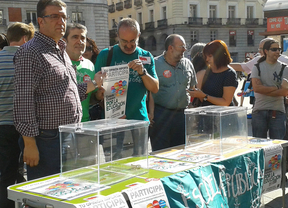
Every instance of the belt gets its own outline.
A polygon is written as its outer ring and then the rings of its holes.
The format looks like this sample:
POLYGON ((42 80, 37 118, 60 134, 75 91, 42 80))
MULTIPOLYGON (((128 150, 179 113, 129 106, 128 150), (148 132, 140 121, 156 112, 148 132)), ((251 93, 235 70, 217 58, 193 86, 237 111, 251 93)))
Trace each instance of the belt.
POLYGON ((156 107, 167 110, 175 112, 185 112, 183 111, 187 108, 180 108, 172 109, 166 108, 160 105, 156 104, 155 103, 155 107, 156 107))

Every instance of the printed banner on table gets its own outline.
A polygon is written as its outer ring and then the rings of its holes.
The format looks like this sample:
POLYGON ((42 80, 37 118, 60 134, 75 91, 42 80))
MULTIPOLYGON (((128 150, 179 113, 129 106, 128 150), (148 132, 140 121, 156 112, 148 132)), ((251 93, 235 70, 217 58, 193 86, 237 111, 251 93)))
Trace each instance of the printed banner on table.
POLYGON ((265 162, 265 166, 264 179, 263 188, 262 192, 265 193, 280 188, 281 184, 281 172, 282 174, 281 168, 282 156, 282 152, 283 148, 280 144, 279 145, 275 145, 267 147, 264 147, 265 162))
POLYGON ((163 208, 170 208, 170 206, 163 186, 161 182, 162 181, 153 181, 155 182, 150 182, 146 184, 139 186, 135 186, 135 187, 123 190, 123 194, 128 198, 133 208, 156 208, 154 207, 163 208))
POLYGON ((90 200, 87 202, 79 204, 75 204, 76 208, 109 208, 129 208, 124 197, 121 193, 117 192, 117 193, 106 196, 102 196, 95 198, 97 199, 90 200))
POLYGON ((105 119, 114 118, 119 118, 125 115, 126 101, 128 87, 129 73, 129 68, 127 64, 123 64, 125 65, 120 65, 107 67, 103 67, 101 68, 102 72, 106 72, 107 74, 106 78, 104 80, 103 85, 104 90, 105 88, 104 99, 105 119))
POLYGON ((169 203, 171 207, 211 207, 215 208, 230 207, 244 208, 251 207, 259 207, 260 203, 264 177, 264 152, 262 148, 253 152, 251 152, 221 161, 213 163, 204 167, 198 167, 191 170, 181 172, 161 179, 165 189, 166 193, 169 197, 169 203))
POLYGON ((90 183, 77 180, 73 179, 70 179, 58 177, 47 180, 26 185, 22 186, 16 189, 27 191, 34 193, 36 193, 59 199, 70 200, 83 196, 87 195, 93 192, 101 191, 106 189, 110 187, 107 186, 99 185, 95 183, 90 183))

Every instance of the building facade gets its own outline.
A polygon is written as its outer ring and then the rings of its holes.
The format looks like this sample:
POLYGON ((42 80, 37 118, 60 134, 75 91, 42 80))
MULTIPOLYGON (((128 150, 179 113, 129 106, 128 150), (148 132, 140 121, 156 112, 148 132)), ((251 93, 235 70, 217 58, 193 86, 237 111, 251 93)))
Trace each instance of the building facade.
POLYGON ((189 58, 189 51, 193 44, 200 42, 206 43, 216 39, 220 39, 226 42, 234 62, 240 62, 244 61, 246 53, 258 52, 258 46, 259 42, 263 37, 258 34, 266 30, 266 20, 263 13, 263 2, 256 0, 108 0, 108 16, 110 40, 110 44, 114 44, 117 40, 116 35, 116 26, 120 19, 124 17, 131 17, 135 19, 139 22, 141 29, 141 33, 139 45, 145 49, 150 51, 155 56, 161 54, 164 49, 164 41, 169 34, 176 33, 180 34, 185 38, 188 49, 186 55, 189 58))
MULTIPOLYGON (((63 0, 67 5, 67 14, 70 18, 66 22, 77 22, 82 24, 86 26, 88 30, 88 34, 87 36, 95 40, 97 45, 99 49, 103 49, 109 45, 109 41, 108 20, 108 12, 107 0, 63 0)), ((36 7, 38 0, 0 0, 0 32, 6 32, 9 24, 15 22, 23 22, 28 23, 32 22, 37 29, 37 16, 36 7)))

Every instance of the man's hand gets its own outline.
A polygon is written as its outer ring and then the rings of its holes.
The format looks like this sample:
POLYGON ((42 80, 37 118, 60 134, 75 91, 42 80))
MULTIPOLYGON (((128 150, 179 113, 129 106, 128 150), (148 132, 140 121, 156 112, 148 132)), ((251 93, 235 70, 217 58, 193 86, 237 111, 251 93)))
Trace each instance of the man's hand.
POLYGON ((94 77, 94 79, 96 82, 98 86, 99 89, 102 85, 103 83, 103 79, 106 77, 106 73, 107 72, 103 73, 100 71, 96 73, 94 77))
POLYGON ((38 148, 36 144, 35 138, 33 137, 29 137, 23 136, 24 143, 23 160, 28 165, 31 167, 37 166, 39 162, 39 153, 38 148))
POLYGON ((138 72, 138 74, 143 74, 144 72, 144 67, 141 60, 140 59, 136 59, 128 63, 128 67, 132 69, 133 69, 133 70, 138 72))
POLYGON ((104 99, 104 95, 105 89, 103 87, 99 87, 97 91, 95 97, 96 95, 96 99, 99 101, 102 101, 104 99))

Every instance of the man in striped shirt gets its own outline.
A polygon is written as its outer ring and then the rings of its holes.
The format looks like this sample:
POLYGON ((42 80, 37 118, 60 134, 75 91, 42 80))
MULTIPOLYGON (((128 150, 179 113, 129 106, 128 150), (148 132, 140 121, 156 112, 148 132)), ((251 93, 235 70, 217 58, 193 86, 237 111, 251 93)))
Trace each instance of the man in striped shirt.
POLYGON ((10 43, 9 46, 5 46, 1 52, 0 50, 0 208, 11 208, 15 206, 15 203, 12 201, 7 199, 7 187, 15 183, 17 178, 18 170, 18 162, 20 153, 20 149, 18 144, 19 134, 16 130, 14 126, 13 115, 13 104, 14 82, 14 69, 13 58, 15 53, 20 46, 29 40, 34 36, 34 27, 31 22, 29 25, 22 23, 17 22, 11 25, 10 25, 7 31, 7 37, 10 43))

